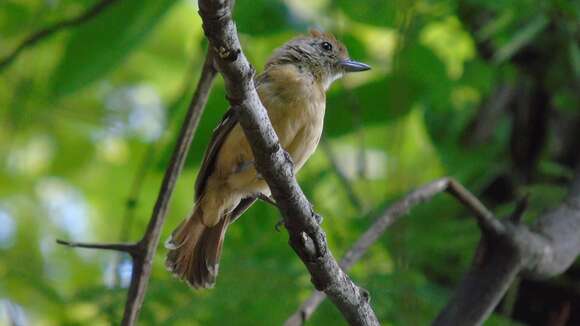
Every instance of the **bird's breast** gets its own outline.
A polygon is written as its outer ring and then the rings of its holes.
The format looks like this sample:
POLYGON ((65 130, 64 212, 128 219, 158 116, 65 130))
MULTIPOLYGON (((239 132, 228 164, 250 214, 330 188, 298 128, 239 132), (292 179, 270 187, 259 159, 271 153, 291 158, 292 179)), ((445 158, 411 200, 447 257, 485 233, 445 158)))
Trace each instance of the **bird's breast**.
POLYGON ((259 89, 259 93, 262 101, 267 109, 270 119, 282 145, 291 156, 294 161, 296 169, 300 168, 314 151, 320 139, 323 128, 325 109, 325 97, 323 92, 321 93, 319 88, 315 87, 309 88, 307 84, 297 85, 295 91, 286 88, 293 86, 291 85, 262 85, 259 89))

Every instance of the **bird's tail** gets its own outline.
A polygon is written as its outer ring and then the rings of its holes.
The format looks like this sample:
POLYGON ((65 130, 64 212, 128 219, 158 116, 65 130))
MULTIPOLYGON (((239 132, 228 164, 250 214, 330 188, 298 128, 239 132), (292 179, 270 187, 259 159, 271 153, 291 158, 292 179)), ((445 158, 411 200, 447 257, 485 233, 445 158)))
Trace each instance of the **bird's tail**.
POLYGON ((202 222, 202 211, 200 205, 196 205, 193 214, 187 219, 182 222, 172 233, 165 245, 169 251, 167 255, 165 264, 168 270, 194 288, 208 288, 213 287, 218 273, 219 263, 225 232, 229 224, 229 219, 227 215, 221 218, 217 224, 211 227, 206 226, 202 222))

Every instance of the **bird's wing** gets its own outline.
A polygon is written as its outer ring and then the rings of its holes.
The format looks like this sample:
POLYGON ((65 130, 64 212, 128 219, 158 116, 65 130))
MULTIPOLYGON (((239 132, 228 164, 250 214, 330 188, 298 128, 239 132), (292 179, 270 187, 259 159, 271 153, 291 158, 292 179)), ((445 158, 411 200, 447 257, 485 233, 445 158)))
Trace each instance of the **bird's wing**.
MULTIPOLYGON (((221 122, 214 131, 208 147, 205 152, 203 161, 195 184, 196 200, 197 200, 202 196, 208 178, 213 172, 218 153, 225 140, 231 131, 238 122, 238 111, 234 109, 230 108, 225 114, 221 122)), ((229 213, 229 217, 230 223, 234 222, 237 218, 247 210, 257 199, 255 196, 242 199, 238 205, 233 211, 229 213)))
MULTIPOLYGON (((210 175, 213 173, 216 159, 220 149, 227 137, 231 131, 239 121, 239 113, 235 108, 230 108, 225 114, 217 128, 215 128, 209 145, 205 152, 201 167, 199 171, 195 185, 195 196, 196 202, 202 196, 205 186, 210 175)), ((255 196, 242 199, 238 205, 230 214, 230 222, 234 221, 250 207, 257 199, 255 196)), ((254 81, 256 89, 267 80, 268 74, 264 72, 264 73, 257 75, 254 81)))
POLYGON ((238 114, 237 110, 230 108, 225 114, 217 128, 214 129, 211 140, 204 154, 204 157, 197 178, 195 185, 196 201, 202 196, 208 179, 213 172, 218 153, 224 142, 231 131, 238 122, 238 114))

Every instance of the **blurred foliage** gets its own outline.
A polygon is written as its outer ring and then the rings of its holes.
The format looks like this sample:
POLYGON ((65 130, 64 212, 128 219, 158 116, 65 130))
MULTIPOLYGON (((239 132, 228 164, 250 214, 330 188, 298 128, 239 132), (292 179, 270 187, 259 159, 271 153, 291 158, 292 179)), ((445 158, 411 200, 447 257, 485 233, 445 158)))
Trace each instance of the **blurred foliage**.
MULTIPOLYGON (((66 249, 55 244, 56 237, 82 241, 118 241, 123 234, 136 240, 146 225, 181 121, 201 68, 206 44, 194 1, 125 0, 115 4, 89 22, 56 34, 22 53, 14 64, 0 73, 0 323, 19 318, 32 325, 117 324, 121 316, 130 269, 128 258, 113 253, 66 249)), ((327 155, 319 150, 299 175, 302 187, 323 217, 331 249, 340 257, 388 204, 425 182, 450 174, 479 194, 502 173, 511 173, 510 147, 511 117, 505 112, 495 120, 483 142, 469 142, 479 111, 492 103, 499 86, 518 87, 527 80, 541 85, 552 95, 548 104, 564 116, 577 116, 580 102, 579 2, 568 0, 450 0, 352 1, 263 0, 251 2, 237 1, 235 15, 247 55, 259 70, 272 50, 294 35, 314 26, 334 32, 348 47, 352 57, 373 65, 371 72, 347 77, 332 87, 327 98, 326 137, 363 208, 351 202, 327 155)), ((163 267, 164 248, 158 251, 140 325, 274 325, 282 323, 313 290, 307 272, 287 245, 286 234, 273 231, 279 215, 272 208, 258 202, 229 230, 216 289, 194 292, 171 277, 163 267)), ((355 267, 351 276, 371 293, 373 305, 384 325, 425 325, 435 316, 466 269, 479 237, 477 227, 458 203, 442 195, 394 225, 355 267)), ((47 25, 76 15, 96 2, 91 0, 7 0, 0 2, 0 56, 9 53, 26 35, 47 25)), ((212 131, 227 107, 222 80, 215 85, 172 202, 163 237, 191 210, 195 174, 212 131)), ((521 185, 517 193, 531 193, 530 218, 558 202, 566 191, 561 185, 538 182, 521 185)), ((538 171, 552 176, 569 177, 570 169, 555 160, 553 149, 540 151, 538 171)), ((337 310, 326 301, 312 318, 311 325, 340 324, 337 310)), ((510 213, 514 201, 489 202, 499 215, 510 213)), ((499 315, 492 318, 489 325, 511 325, 515 322, 499 315)), ((550 133, 546 144, 559 143, 550 133)))

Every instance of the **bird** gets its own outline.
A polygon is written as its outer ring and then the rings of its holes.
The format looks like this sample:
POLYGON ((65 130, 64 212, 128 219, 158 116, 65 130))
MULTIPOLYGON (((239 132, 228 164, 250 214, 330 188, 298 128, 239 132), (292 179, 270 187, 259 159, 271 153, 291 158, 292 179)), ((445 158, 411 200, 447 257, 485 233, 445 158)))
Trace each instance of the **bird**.
MULTIPOLYGON (((270 197, 269 187, 255 167, 252 150, 241 126, 235 109, 230 108, 214 132, 204 155, 195 184, 195 201, 192 213, 176 227, 164 245, 168 250, 165 265, 170 272, 194 289, 210 288, 215 285, 224 238, 228 227, 261 196, 270 197)), ((298 172, 315 150, 322 135, 326 103, 326 92, 333 82, 347 73, 369 70, 370 66, 364 63, 352 60, 349 56, 347 48, 330 33, 313 29, 307 34, 295 37, 276 49, 268 60, 262 73, 253 79, 259 97, 267 112, 280 144, 290 156, 294 164, 294 171, 298 172)))

